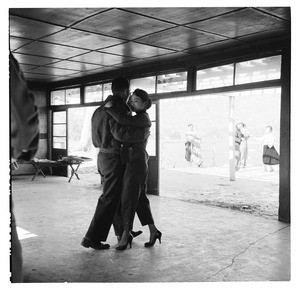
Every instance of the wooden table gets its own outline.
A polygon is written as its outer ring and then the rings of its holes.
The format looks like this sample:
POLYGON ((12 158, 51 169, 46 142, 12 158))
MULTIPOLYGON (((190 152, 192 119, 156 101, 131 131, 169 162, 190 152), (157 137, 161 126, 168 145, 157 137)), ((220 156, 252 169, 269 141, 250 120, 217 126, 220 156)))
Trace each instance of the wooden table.
POLYGON ((47 167, 50 168, 55 167, 70 166, 71 171, 71 175, 68 181, 69 183, 74 175, 76 176, 78 180, 80 180, 77 172, 81 163, 82 163, 86 160, 92 160, 88 158, 84 158, 86 159, 78 160, 79 159, 72 161, 69 160, 65 161, 53 161, 49 160, 45 161, 38 161, 32 160, 26 163, 32 164, 36 171, 34 175, 31 180, 33 181, 38 174, 41 173, 45 179, 45 177, 46 177, 42 169, 47 167))

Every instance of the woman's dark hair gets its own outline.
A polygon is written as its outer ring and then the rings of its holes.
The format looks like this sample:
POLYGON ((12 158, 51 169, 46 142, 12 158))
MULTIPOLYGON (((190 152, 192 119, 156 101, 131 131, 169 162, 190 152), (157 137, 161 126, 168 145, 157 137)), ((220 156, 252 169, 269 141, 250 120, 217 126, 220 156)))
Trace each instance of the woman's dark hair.
POLYGON ((134 94, 138 97, 144 102, 146 102, 146 106, 145 108, 146 110, 150 108, 152 104, 152 102, 147 92, 143 90, 138 88, 139 89, 134 89, 136 90, 132 93, 134 94))

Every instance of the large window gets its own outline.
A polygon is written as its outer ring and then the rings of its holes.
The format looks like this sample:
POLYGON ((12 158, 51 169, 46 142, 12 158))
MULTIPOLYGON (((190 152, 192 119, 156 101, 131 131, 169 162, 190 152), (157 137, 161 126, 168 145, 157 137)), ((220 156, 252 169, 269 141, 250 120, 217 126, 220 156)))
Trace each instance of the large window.
POLYGON ((99 84, 90 86, 86 86, 84 89, 84 103, 100 102, 105 100, 108 96, 112 94, 111 89, 111 83, 107 83, 103 84, 99 84))
POLYGON ((51 97, 50 104, 53 105, 57 105, 76 104, 80 104, 80 88, 73 88, 71 89, 62 90, 52 91, 51 93, 51 97))
POLYGON ((103 88, 102 84, 97 84, 99 85, 87 86, 84 89, 84 101, 85 103, 98 102, 102 101, 102 88, 103 88))
POLYGON ((136 79, 132 79, 130 82, 130 88, 131 92, 138 88, 145 90, 148 94, 152 94, 155 93, 155 84, 156 78, 155 76, 151 76, 151 77, 140 78, 136 79))
POLYGON ((62 105, 66 104, 65 97, 65 90, 58 90, 60 91, 55 91, 51 92, 51 105, 62 105))
POLYGON ((256 59, 244 62, 237 63, 236 65, 235 84, 240 84, 256 82, 269 80, 280 79, 281 75, 281 55, 277 56, 269 57, 266 58, 256 59))
POLYGON ((68 111, 68 155, 75 155, 93 158, 95 161, 99 150, 95 148, 92 143, 91 130, 91 119, 94 112, 98 106, 84 106, 86 107, 70 108, 68 111))
MULTIPOLYGON (((257 59, 231 64, 224 65, 205 69, 197 70, 196 75, 196 90, 210 89, 256 82, 280 79, 281 75, 281 55, 257 59)), ((130 82, 130 89, 132 93, 136 88, 140 88, 146 91, 150 94, 161 93, 178 92, 187 91, 187 71, 182 72, 174 72, 158 75, 133 79, 130 82)), ((84 103, 103 102, 111 93, 111 83, 103 83, 84 87, 84 103)), ((51 91, 51 105, 57 105, 80 104, 80 88, 73 88, 71 89, 51 91)))
POLYGON ((222 66, 214 67, 197 71, 196 90, 200 90, 221 87, 236 85, 250 83, 264 81, 280 79, 281 65, 281 55, 275 56, 258 59, 251 60, 234 64, 230 64, 222 66), (235 75, 234 72, 234 65, 235 67, 235 75))
POLYGON ((80 88, 76 88, 72 89, 67 89, 66 92, 66 104, 80 104, 80 88))
POLYGON ((186 91, 187 89, 187 72, 185 71, 186 72, 171 73, 157 76, 157 93, 163 93, 181 91, 186 91))
POLYGON ((230 65, 226 65, 197 71, 197 82, 196 86, 197 90, 208 89, 212 88, 228 86, 233 85, 234 66, 235 65, 231 64, 230 65))
POLYGON ((66 129, 66 111, 59 111, 57 112, 53 112, 53 148, 58 149, 66 149, 66 138, 67 134, 66 129))
POLYGON ((105 100, 108 96, 112 94, 111 89, 111 85, 113 84, 109 83, 105 83, 107 84, 103 84, 103 100, 105 100))

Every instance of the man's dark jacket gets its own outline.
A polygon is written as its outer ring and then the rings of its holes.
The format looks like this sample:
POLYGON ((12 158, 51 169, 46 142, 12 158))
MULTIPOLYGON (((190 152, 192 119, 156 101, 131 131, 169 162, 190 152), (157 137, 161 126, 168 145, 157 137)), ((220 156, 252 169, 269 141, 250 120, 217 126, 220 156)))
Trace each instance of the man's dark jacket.
POLYGON ((124 146, 128 147, 132 143, 142 143, 149 135, 149 131, 147 131, 143 128, 137 128, 126 126, 117 126, 117 123, 110 114, 107 113, 104 107, 107 102, 113 102, 114 105, 125 111, 129 112, 130 110, 128 106, 120 96, 114 95, 110 95, 100 107, 96 109, 92 117, 92 142, 95 147, 100 148, 100 152, 120 154, 120 149, 124 146))

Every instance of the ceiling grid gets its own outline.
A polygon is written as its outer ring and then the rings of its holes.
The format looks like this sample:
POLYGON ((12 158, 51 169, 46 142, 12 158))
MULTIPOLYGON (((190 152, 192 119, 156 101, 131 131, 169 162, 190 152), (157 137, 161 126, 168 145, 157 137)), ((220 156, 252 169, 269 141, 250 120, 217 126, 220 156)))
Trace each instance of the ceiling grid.
POLYGON ((290 33, 290 11, 288 7, 258 7, 254 8, 244 7, 186 7, 182 8, 170 7, 164 8, 14 8, 9 10, 10 18, 10 48, 23 69, 25 76, 29 81, 50 83, 127 68, 133 69, 148 64, 157 62, 177 60, 183 57, 202 55, 214 50, 219 51, 228 47, 248 46, 250 48, 258 44, 270 42, 275 39, 286 39, 290 33))

